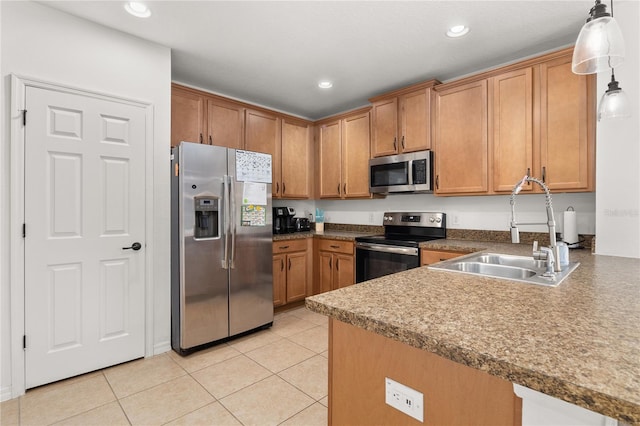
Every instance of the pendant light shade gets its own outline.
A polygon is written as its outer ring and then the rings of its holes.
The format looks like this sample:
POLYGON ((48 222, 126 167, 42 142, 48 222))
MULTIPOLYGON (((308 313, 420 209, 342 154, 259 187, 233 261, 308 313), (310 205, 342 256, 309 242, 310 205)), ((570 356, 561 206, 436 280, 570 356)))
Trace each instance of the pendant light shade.
POLYGON ((626 95, 619 86, 619 82, 615 80, 615 76, 612 69, 612 77, 607 90, 602 97, 600 101, 600 105, 598 111, 598 121, 605 119, 625 118, 630 116, 628 99, 626 95))
POLYGON ((572 64, 572 71, 577 74, 591 74, 607 70, 609 68, 614 68, 624 61, 625 50, 624 41, 620 28, 615 20, 606 10, 606 5, 602 4, 600 0, 596 0, 595 6, 590 11, 589 17, 580 32, 574 50, 572 64))

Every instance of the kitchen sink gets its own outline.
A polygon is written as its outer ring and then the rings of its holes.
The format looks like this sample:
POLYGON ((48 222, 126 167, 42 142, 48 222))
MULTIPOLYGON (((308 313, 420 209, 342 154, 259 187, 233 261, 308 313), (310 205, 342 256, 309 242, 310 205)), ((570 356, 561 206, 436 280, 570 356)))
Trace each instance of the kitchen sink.
POLYGON ((546 273, 547 265, 546 260, 538 260, 530 257, 491 253, 478 253, 448 260, 429 266, 429 269, 463 273, 480 276, 510 280, 520 282, 554 287, 560 284, 572 271, 576 269, 579 263, 571 263, 563 267, 561 271, 551 275, 546 273))

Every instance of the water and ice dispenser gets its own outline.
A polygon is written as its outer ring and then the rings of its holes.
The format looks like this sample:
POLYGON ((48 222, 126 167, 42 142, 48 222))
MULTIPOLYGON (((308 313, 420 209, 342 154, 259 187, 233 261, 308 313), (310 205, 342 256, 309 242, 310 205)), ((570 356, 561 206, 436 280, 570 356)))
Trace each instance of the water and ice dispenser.
POLYGON ((194 239, 215 238, 220 237, 219 198, 214 196, 196 196, 194 199, 194 210, 195 214, 194 235, 194 239))

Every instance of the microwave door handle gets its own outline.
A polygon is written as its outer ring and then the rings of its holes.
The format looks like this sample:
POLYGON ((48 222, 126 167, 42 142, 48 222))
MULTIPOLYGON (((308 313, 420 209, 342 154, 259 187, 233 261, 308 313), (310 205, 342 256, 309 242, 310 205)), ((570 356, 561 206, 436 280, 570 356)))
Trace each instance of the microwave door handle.
POLYGON ((408 185, 414 185, 415 178, 415 174, 414 163, 413 159, 409 160, 408 161, 408 169, 409 167, 408 176, 408 185))

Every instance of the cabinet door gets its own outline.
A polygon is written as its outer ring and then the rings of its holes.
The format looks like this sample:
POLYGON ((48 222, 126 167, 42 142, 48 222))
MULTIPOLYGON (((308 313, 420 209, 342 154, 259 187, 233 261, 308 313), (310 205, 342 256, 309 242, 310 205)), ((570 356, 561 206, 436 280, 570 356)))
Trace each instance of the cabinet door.
POLYGON ((310 177, 312 173, 313 158, 311 152, 311 144, 309 134, 309 126, 306 124, 297 123, 284 119, 282 123, 281 169, 281 195, 285 198, 309 198, 310 194, 310 177))
POLYGON ((287 277, 287 290, 286 301, 288 303, 304 299, 306 295, 307 261, 306 252, 288 254, 286 259, 287 277))
POLYGON ((341 147, 340 120, 320 126, 319 131, 318 139, 319 159, 319 192, 320 198, 339 198, 341 194, 341 147))
POLYGON ((286 280, 285 255, 273 255, 273 298, 274 306, 280 306, 286 303, 286 280))
POLYGON ((541 176, 551 190, 593 190, 595 101, 589 88, 594 85, 594 76, 574 75, 571 70, 571 56, 567 56, 540 65, 540 120, 541 176))
POLYGON ((333 273, 333 255, 330 253, 321 251, 318 253, 319 259, 319 278, 320 282, 319 289, 321 293, 333 290, 332 289, 333 273))
POLYGON ((245 150, 264 153, 272 154, 272 197, 277 198, 281 197, 280 163, 280 150, 279 152, 281 138, 280 131, 280 118, 274 115, 262 112, 247 109, 245 116, 245 150))
POLYGON ((396 154, 398 151, 398 102, 396 97, 379 101, 373 104, 372 109, 372 126, 371 153, 372 157, 376 157, 396 154))
POLYGON ((244 135, 244 109, 239 105, 230 102, 226 102, 216 99, 209 99, 207 102, 208 129, 207 136, 207 142, 210 144, 236 149, 243 149, 244 145, 243 141, 244 135))
POLYGON ((343 119, 342 148, 343 179, 341 191, 342 198, 361 198, 370 196, 369 187, 369 158, 370 136, 370 115, 368 112, 360 114, 343 119))
POLYGON ((204 97, 195 93, 173 86, 171 94, 171 146, 176 146, 182 141, 196 142, 203 143, 203 135, 206 131, 205 124, 205 116, 206 102, 204 97))
POLYGON ((436 100, 436 133, 435 138, 436 194, 486 193, 488 188, 487 101, 487 80, 482 80, 461 86, 443 90, 437 93, 436 100))
POLYGON ((352 285, 355 283, 354 265, 354 256, 338 254, 334 254, 335 266, 335 272, 333 285, 333 289, 336 289, 352 285))
MULTIPOLYGON (((492 140, 493 190, 497 192, 511 192, 515 184, 526 174, 531 175, 533 168, 533 144, 532 111, 533 107, 532 76, 532 68, 527 68, 493 77, 492 82, 493 89, 492 104, 493 135, 492 140)), ((523 191, 531 191, 533 187, 529 184, 523 187, 523 191)))
POLYGON ((430 149, 431 145, 431 133, 430 126, 431 118, 430 103, 431 89, 423 89, 403 95, 399 98, 400 116, 400 136, 399 147, 402 152, 410 152, 430 149))

